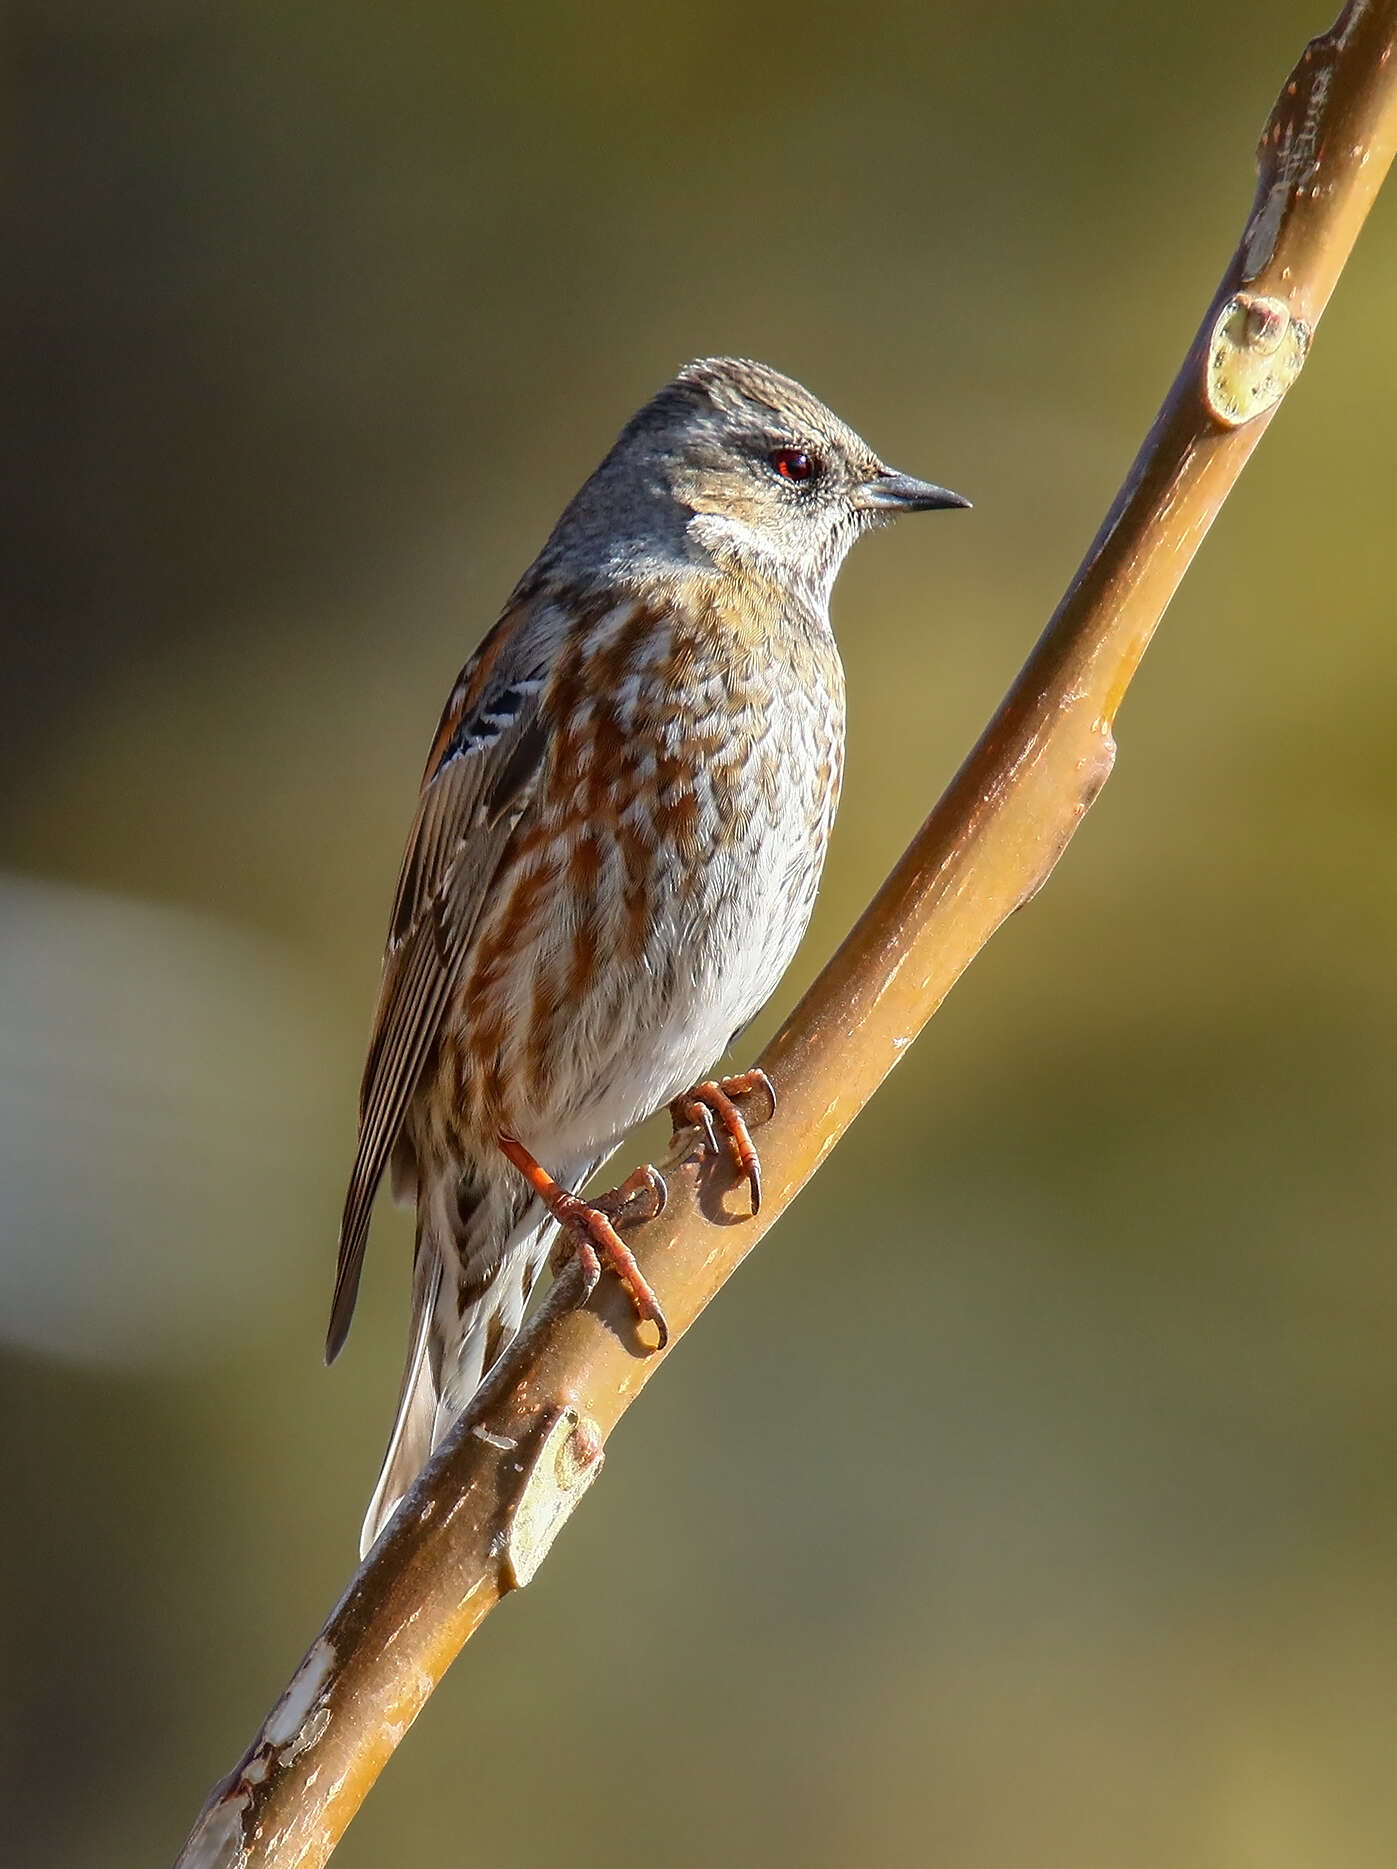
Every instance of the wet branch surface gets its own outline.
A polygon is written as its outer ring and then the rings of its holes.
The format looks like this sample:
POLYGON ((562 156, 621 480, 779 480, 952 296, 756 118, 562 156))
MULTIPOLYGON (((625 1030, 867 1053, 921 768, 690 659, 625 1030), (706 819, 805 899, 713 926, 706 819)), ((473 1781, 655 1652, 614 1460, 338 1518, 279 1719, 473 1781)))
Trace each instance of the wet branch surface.
POLYGON ((1391 162, 1397 134, 1397 0, 1352 0, 1328 33, 1310 43, 1279 97, 1260 144, 1258 189, 1250 218, 1164 405, 1070 588, 1000 709, 888 880, 760 1061, 778 1090, 778 1112, 759 1132, 765 1197, 755 1218, 728 1162, 699 1165, 688 1131, 665 1166, 671 1197, 665 1213, 627 1236, 671 1324, 669 1350, 648 1356, 627 1298, 606 1278, 584 1310, 571 1309, 580 1281, 569 1269, 432 1460, 318 1636, 240 1765, 211 1793, 176 1869, 311 1869, 327 1860, 381 1769, 464 1642, 505 1593, 528 1582, 602 1463, 606 1437, 706 1305, 798 1193, 997 927, 1041 887, 1112 768, 1114 714, 1156 626, 1223 501, 1303 364, 1316 325, 1391 162))

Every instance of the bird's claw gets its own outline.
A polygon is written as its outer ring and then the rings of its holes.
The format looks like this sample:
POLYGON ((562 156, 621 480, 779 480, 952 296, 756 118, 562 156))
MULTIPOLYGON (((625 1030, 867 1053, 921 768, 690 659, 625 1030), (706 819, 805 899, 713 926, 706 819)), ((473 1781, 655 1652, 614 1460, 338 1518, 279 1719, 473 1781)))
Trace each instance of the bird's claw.
POLYGON ((659 1170, 647 1163, 639 1167, 618 1186, 596 1196, 592 1205, 607 1217, 617 1230, 632 1227, 657 1218, 664 1211, 668 1197, 667 1185, 659 1170))
POLYGON ((749 1124, 737 1102, 761 1093, 766 1101, 765 1113, 751 1119, 758 1124, 771 1120, 776 1108, 775 1089, 765 1071, 755 1069, 719 1080, 704 1080, 673 1100, 669 1107, 676 1130, 694 1126, 703 1133, 705 1154, 716 1155, 721 1150, 716 1126, 721 1126, 728 1150, 740 1177, 748 1181, 753 1215, 759 1212, 762 1197, 760 1158, 751 1138, 749 1124))

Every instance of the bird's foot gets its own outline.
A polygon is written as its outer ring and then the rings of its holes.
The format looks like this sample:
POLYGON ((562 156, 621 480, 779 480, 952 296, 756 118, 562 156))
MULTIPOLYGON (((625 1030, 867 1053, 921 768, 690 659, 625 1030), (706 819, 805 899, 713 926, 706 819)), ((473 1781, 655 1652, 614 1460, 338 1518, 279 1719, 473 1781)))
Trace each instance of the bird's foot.
POLYGON ((740 1176, 748 1182, 753 1215, 759 1212, 761 1201, 761 1175, 759 1155, 751 1139, 749 1123, 737 1103, 759 1093, 766 1103, 764 1112, 751 1118, 758 1125, 771 1119, 776 1109, 776 1092, 767 1074, 757 1067, 738 1075, 700 1082, 673 1100, 668 1107, 677 1132, 691 1126, 702 1131, 706 1153, 716 1155, 721 1147, 715 1123, 720 1126, 729 1152, 740 1176))
POLYGON ((668 1192, 659 1171, 649 1165, 642 1166, 617 1187, 588 1202, 561 1187, 517 1139, 501 1131, 498 1144, 508 1160, 520 1172, 561 1227, 565 1246, 582 1266, 584 1279, 583 1303, 597 1286, 603 1265, 613 1271, 629 1295, 639 1321, 653 1323, 658 1337, 657 1350, 667 1347, 669 1329, 655 1293, 616 1228, 656 1217, 663 1210, 668 1192))

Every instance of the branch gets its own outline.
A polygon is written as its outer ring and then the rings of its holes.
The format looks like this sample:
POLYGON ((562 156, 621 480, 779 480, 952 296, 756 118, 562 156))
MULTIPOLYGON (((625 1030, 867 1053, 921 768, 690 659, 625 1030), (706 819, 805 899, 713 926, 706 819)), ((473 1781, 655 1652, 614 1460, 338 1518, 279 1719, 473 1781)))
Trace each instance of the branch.
MULTIPOLYGON (((671 1199, 665 1214, 631 1236, 636 1255, 662 1297, 674 1345, 814 1172, 995 929, 1044 882, 1113 767, 1113 717, 1154 629, 1222 503, 1302 365, 1315 327, 1391 162, 1397 137, 1397 0, 1350 0, 1332 30, 1309 45, 1279 98, 1259 145, 1259 188, 1245 231, 1159 416, 1069 590, 999 711, 887 882, 760 1061, 779 1091, 779 1109, 761 1137, 765 1190, 761 1216, 749 1218, 722 1163, 701 1172, 678 1151, 668 1165, 671 1199)), ((324 1864, 385 1762, 462 1645, 505 1592, 528 1582, 602 1463, 605 1438, 665 1358, 643 1353, 628 1301, 607 1279, 584 1310, 571 1309, 581 1287, 570 1269, 433 1458, 317 1639, 238 1769, 211 1794, 177 1869, 283 1869, 324 1864)))

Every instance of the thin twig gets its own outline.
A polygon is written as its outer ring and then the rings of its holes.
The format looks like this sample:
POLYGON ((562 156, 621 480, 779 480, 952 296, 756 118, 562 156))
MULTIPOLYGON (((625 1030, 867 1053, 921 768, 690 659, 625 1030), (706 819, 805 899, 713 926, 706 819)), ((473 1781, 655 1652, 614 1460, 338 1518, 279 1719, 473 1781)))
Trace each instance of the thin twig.
MULTIPOLYGON (((780 1093, 776 1118, 760 1133, 765 1190, 760 1218, 748 1217, 729 1169, 670 1165, 670 1207, 630 1239, 664 1303, 674 1344, 802 1187, 998 925, 1041 886, 1112 768, 1114 714, 1155 627, 1220 506, 1304 361, 1311 337, 1391 161, 1397 136, 1397 0, 1351 0, 1330 32, 1309 45, 1279 99, 1261 141, 1259 190, 1246 229, 1162 410, 1070 589, 998 713, 883 888, 761 1060, 780 1093)), ((310 1869, 325 1862, 388 1757, 463 1643, 506 1591, 528 1581, 602 1462, 604 1439, 664 1358, 644 1355, 627 1302, 605 1279, 585 1311, 569 1309, 576 1283, 567 1275, 419 1479, 384 1538, 357 1574, 240 1766, 212 1795, 179 1860, 180 1869, 310 1869)))

